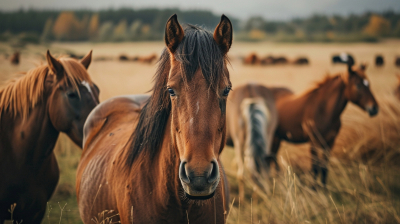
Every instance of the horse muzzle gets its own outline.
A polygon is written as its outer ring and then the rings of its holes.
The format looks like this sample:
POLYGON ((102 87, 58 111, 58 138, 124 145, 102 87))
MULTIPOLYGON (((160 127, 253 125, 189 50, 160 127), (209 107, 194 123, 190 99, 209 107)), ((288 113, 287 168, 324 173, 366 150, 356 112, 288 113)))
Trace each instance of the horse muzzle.
POLYGON ((369 114, 370 117, 372 117, 376 115, 377 115, 378 111, 379 111, 379 107, 377 106, 368 106, 366 109, 369 114))
POLYGON ((214 196, 215 190, 219 183, 220 177, 219 171, 219 167, 217 161, 212 161, 208 167, 202 172, 201 171, 199 176, 199 172, 196 172, 189 167, 186 161, 182 161, 179 168, 179 177, 187 198, 195 200, 203 200, 208 199, 214 196))

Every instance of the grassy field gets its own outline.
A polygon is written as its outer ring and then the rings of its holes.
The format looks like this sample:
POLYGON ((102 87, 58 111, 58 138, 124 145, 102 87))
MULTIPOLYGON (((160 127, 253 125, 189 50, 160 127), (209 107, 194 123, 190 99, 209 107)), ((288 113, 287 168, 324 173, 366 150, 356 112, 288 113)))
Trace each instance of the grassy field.
MULTIPOLYGON (((228 216, 228 223, 400 223, 400 167, 397 161, 400 157, 400 103, 391 95, 397 83, 396 72, 400 74, 400 69, 394 66, 394 56, 400 54, 400 42, 389 40, 381 43, 371 44, 287 44, 265 43, 234 43, 230 54, 231 62, 230 71, 233 87, 246 82, 256 82, 271 86, 286 86, 297 92, 302 92, 326 75, 345 71, 346 67, 342 65, 332 65, 330 59, 332 55, 343 51, 350 52, 355 56, 357 63, 366 62, 370 64, 367 70, 367 74, 371 82, 371 87, 380 105, 380 111, 377 117, 371 118, 357 107, 349 103, 342 117, 343 126, 333 149, 327 188, 317 187, 317 191, 312 190, 313 181, 308 172, 310 166, 309 145, 282 144, 278 158, 283 170, 267 183, 268 188, 265 193, 255 192, 250 184, 246 189, 246 199, 240 202, 237 197, 237 183, 234 177, 237 165, 233 162, 233 150, 227 147, 222 154, 222 160, 226 168, 230 183, 232 208, 228 216), (283 65, 275 66, 243 66, 239 58, 254 51, 263 56, 269 54, 286 56, 291 59, 300 56, 307 56, 311 63, 306 66, 283 65), (385 57, 386 65, 380 68, 374 67, 373 62, 375 54, 381 54, 385 57)), ((1 53, 11 53, 12 49, 5 44, 0 44, 0 82, 7 80, 20 71, 25 71, 44 61, 44 53, 48 47, 54 55, 69 52, 84 54, 93 49, 93 58, 110 57, 114 58, 123 53, 130 56, 160 53, 163 47, 163 42, 146 42, 142 43, 116 43, 110 44, 74 43, 58 43, 47 46, 28 46, 22 50, 21 64, 13 67, 1 53)), ((116 60, 104 61, 93 60, 89 72, 101 91, 100 96, 101 102, 116 95, 145 93, 151 88, 153 75, 156 68, 155 64, 150 65, 133 62, 120 62, 116 60)), ((49 211, 42 223, 81 223, 76 201, 75 186, 75 172, 79 161, 80 151, 68 138, 62 135, 55 149, 61 172, 61 178, 55 194, 49 203, 49 211)))

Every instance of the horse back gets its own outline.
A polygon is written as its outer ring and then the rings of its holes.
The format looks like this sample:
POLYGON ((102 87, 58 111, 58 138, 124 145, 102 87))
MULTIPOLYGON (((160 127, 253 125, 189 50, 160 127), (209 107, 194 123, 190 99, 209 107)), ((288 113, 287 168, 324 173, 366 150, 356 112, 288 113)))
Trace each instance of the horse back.
POLYGON ((269 117, 269 123, 268 128, 270 133, 275 129, 278 121, 278 112, 275 105, 275 101, 274 92, 268 87, 261 85, 253 83, 249 83, 240 86, 235 89, 230 96, 228 102, 227 127, 227 141, 233 143, 232 139, 232 135, 236 132, 239 136, 244 137, 244 133, 240 134, 237 130, 245 130, 244 124, 241 120, 243 116, 243 107, 242 109, 244 99, 261 99, 268 111, 269 117))

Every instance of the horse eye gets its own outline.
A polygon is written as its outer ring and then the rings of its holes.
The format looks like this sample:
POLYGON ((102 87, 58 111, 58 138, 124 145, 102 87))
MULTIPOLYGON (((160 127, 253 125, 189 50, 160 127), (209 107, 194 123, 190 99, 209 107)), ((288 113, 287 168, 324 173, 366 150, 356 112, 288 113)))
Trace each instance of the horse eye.
POLYGON ((358 88, 356 89, 361 89, 362 88, 362 84, 361 83, 357 83, 356 87, 358 88))
POLYGON ((175 96, 175 93, 173 89, 169 88, 168 87, 168 91, 170 95, 171 96, 175 96))
POLYGON ((71 92, 67 94, 68 97, 72 99, 78 98, 78 94, 74 92, 71 92))
POLYGON ((229 93, 231 89, 230 87, 226 87, 223 93, 223 96, 228 96, 229 93))

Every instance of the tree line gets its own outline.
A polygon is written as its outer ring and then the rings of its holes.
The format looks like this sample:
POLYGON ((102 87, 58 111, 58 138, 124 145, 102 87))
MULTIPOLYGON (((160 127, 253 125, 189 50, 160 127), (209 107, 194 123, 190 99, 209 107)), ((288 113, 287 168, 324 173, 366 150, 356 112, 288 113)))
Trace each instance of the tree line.
MULTIPOLYGON (((10 12, 0 12, 0 42, 16 37, 26 41, 34 42, 63 41, 129 41, 152 40, 161 40, 163 37, 165 22, 172 14, 177 13, 181 22, 195 24, 211 29, 219 22, 220 16, 206 10, 182 10, 172 8, 168 9, 112 9, 96 11, 82 10, 71 11, 41 10, 21 10, 10 12)), ((390 11, 382 13, 376 13, 368 12, 360 15, 338 16, 314 15, 307 18, 298 18, 287 21, 273 21, 267 20, 262 17, 252 17, 244 21, 230 16, 234 27, 236 39, 252 41, 263 40, 292 41, 374 41, 388 37, 400 38, 400 14, 390 11)))

